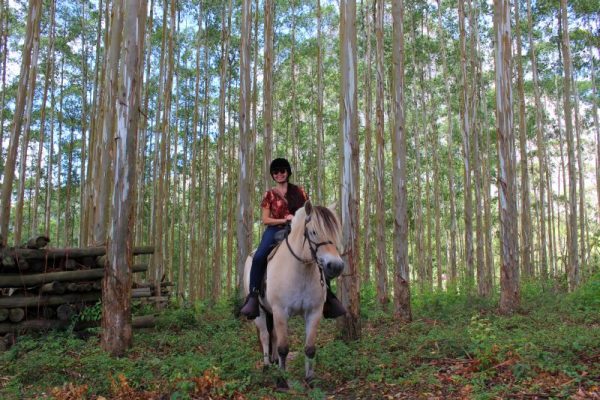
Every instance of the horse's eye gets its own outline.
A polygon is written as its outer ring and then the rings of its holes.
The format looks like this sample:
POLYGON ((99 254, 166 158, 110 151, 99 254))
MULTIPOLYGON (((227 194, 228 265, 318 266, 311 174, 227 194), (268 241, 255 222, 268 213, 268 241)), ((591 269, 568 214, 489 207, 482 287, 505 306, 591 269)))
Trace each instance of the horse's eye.
POLYGON ((316 236, 316 231, 314 230, 312 230, 311 233, 313 236, 316 236))

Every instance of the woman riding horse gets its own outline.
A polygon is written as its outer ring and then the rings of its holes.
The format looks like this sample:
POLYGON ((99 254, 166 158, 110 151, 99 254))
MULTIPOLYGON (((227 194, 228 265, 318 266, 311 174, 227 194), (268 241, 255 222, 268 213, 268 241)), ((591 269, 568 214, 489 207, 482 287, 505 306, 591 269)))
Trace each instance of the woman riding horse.
MULTIPOLYGON (((259 314, 259 305, 258 296, 266 268, 268 255, 276 243, 276 234, 282 230, 286 229, 286 225, 289 224, 297 210, 308 200, 308 196, 302 188, 289 182, 289 178, 292 174, 290 163, 284 158, 275 158, 270 165, 270 174, 276 185, 270 190, 266 192, 261 202, 262 216, 262 221, 267 227, 262 237, 260 244, 253 257, 250 275, 250 291, 240 312, 251 320, 256 318, 259 314)), ((327 279, 327 294, 323 314, 324 318, 336 318, 345 314, 346 310, 330 289, 330 283, 327 279)))

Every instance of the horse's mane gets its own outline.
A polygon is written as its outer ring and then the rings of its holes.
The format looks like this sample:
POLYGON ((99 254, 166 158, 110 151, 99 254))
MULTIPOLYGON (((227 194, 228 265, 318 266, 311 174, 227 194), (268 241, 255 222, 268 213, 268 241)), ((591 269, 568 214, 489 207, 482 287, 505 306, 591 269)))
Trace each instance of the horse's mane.
MULTIPOLYGON (((322 238, 327 238, 332 241, 335 245, 339 247, 341 240, 341 227, 337 216, 329 208, 322 206, 316 206, 312 205, 311 222, 318 236, 322 238)), ((306 216, 306 209, 303 207, 296 212, 292 227, 291 236, 294 237, 297 235, 303 235, 304 231, 304 220, 306 216)))

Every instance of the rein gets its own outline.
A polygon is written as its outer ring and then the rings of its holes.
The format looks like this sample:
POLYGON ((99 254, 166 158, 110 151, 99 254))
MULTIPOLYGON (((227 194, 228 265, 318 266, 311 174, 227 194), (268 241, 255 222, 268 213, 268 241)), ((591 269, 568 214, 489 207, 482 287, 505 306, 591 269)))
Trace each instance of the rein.
POLYGON ((305 219, 304 235, 304 242, 308 241, 311 253, 312 259, 303 259, 294 252, 288 240, 288 235, 286 235, 285 240, 287 246, 290 252, 296 259, 302 263, 307 264, 314 262, 316 263, 320 271, 321 279, 321 284, 324 285, 324 272, 323 267, 317 256, 317 252, 319 247, 329 244, 335 244, 330 240, 317 243, 312 240, 308 234, 307 224, 310 222, 311 218, 310 216, 305 219))

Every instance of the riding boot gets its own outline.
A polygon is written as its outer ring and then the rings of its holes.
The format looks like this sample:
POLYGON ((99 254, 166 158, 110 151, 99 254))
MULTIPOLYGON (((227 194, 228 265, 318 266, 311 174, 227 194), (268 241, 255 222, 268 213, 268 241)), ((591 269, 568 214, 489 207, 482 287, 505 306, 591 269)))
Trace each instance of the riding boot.
POLYGON ((244 306, 240 309, 240 313, 246 316, 249 320, 253 320, 259 316, 259 307, 258 292, 253 290, 247 297, 244 306))
POLYGON ((326 299, 323 310, 323 316, 328 319, 337 318, 346 314, 346 310, 342 303, 337 298, 331 290, 329 286, 327 286, 327 292, 326 299))

